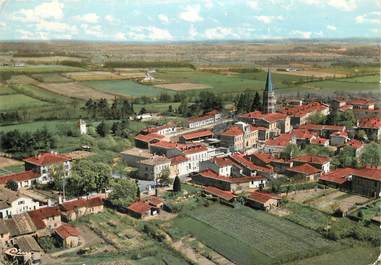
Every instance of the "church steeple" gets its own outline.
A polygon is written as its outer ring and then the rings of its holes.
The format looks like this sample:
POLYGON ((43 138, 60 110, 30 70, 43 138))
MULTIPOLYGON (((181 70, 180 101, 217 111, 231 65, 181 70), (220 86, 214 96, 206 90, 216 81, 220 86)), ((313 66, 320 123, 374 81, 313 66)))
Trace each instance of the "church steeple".
POLYGON ((272 79, 270 70, 268 70, 266 81, 265 88, 263 92, 263 112, 266 113, 273 113, 275 112, 276 100, 275 94, 273 90, 272 79))
POLYGON ((265 91, 272 92, 273 90, 272 81, 271 72, 269 69, 268 71, 266 80, 265 91))

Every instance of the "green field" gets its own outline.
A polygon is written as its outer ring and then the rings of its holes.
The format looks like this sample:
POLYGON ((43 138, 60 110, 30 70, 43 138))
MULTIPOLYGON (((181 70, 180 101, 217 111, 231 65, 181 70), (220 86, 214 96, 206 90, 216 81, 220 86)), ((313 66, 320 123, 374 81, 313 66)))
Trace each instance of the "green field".
POLYGON ((0 131, 5 132, 11 131, 16 129, 22 131, 34 131, 45 127, 50 131, 54 133, 56 133, 60 126, 66 126, 64 125, 70 126, 74 126, 76 122, 77 121, 61 121, 58 120, 54 121, 38 121, 26 123, 23 123, 11 125, 0 126, 0 131))
POLYGON ((44 74, 33 74, 32 77, 37 80, 41 82, 68 82, 73 81, 63 76, 58 73, 46 73, 44 74))
POLYGON ((362 216, 363 219, 368 220, 369 220, 376 216, 380 216, 381 214, 381 201, 378 201, 365 207, 357 211, 352 215, 354 215, 358 217, 362 216), (361 211, 361 215, 360 213, 361 211))
POLYGON ((44 101, 54 103, 68 103, 72 101, 70 98, 60 95, 57 94, 36 86, 28 84, 18 84, 12 86, 13 90, 14 90, 19 93, 22 94, 44 101))
POLYGON ((0 95, 0 111, 13 110, 27 109, 28 108, 38 106, 43 106, 49 104, 49 103, 21 94, 13 94, 11 95, 0 95))
POLYGON ((323 238, 317 233, 288 221, 268 214, 264 212, 245 207, 234 209, 219 205, 213 205, 206 208, 200 208, 193 210, 185 216, 177 218, 172 223, 174 228, 191 234, 206 245, 238 264, 259 265, 271 264, 315 255, 322 252, 326 252, 333 248, 338 247, 338 244, 323 238))
POLYGON ((23 67, 3 66, 0 67, 0 72, 6 72, 18 74, 25 73, 43 73, 58 72, 85 71, 85 69, 77 67, 66 66, 62 65, 27 65, 23 67))
POLYGON ((142 85, 134 81, 128 80, 109 80, 105 81, 86 81, 80 82, 85 85, 101 91, 129 97, 139 97, 144 96, 153 97, 158 96, 162 93, 167 93, 169 94, 174 93, 168 90, 154 87, 149 85, 142 85))
POLYGON ((142 104, 134 104, 134 111, 138 113, 143 106, 148 112, 164 112, 168 110, 169 105, 173 105, 172 106, 174 110, 177 109, 180 104, 179 102, 173 102, 171 103, 160 103, 142 104))

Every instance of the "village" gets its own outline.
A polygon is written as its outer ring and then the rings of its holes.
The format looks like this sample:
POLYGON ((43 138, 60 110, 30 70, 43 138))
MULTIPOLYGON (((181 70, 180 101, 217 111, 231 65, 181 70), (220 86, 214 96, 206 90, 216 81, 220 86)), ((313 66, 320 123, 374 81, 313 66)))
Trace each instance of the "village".
MULTIPOLYGON (((349 218, 356 222, 365 218, 362 209, 378 208, 381 189, 380 148, 376 145, 381 139, 381 102, 368 99, 350 99, 343 97, 334 98, 329 104, 312 99, 297 98, 289 101, 285 106, 277 103, 276 90, 273 86, 271 72, 268 71, 263 92, 261 109, 246 113, 230 112, 214 109, 201 115, 188 118, 185 126, 180 126, 173 122, 158 126, 144 128, 134 138, 134 146, 120 153, 120 160, 129 170, 128 174, 113 175, 113 178, 128 178, 136 186, 131 190, 120 188, 119 193, 137 191, 127 205, 114 202, 124 198, 115 196, 117 188, 104 185, 80 197, 68 196, 70 185, 65 181, 71 177, 73 164, 84 158, 73 155, 57 153, 53 150, 23 159, 25 171, 0 176, 0 242, 3 261, 15 264, 43 264, 48 259, 91 247, 85 231, 77 226, 82 218, 98 215, 108 211, 118 212, 118 218, 150 220, 170 220, 183 211, 176 206, 177 202, 197 199, 202 209, 208 201, 223 205, 226 209, 246 207, 265 212, 270 215, 281 216, 290 211, 284 206, 289 201, 311 206, 338 218, 349 218), (323 125, 319 120, 339 116, 349 110, 353 112, 352 125, 323 125), (48 241, 57 246, 56 253, 44 249, 48 241), (60 181, 55 187, 51 185, 58 177, 60 181)), ((380 225, 381 217, 378 211, 368 219, 372 226, 380 225)), ((80 120, 78 127, 82 134, 87 134, 86 121, 80 120)), ((187 256, 196 263, 200 260, 187 256)))

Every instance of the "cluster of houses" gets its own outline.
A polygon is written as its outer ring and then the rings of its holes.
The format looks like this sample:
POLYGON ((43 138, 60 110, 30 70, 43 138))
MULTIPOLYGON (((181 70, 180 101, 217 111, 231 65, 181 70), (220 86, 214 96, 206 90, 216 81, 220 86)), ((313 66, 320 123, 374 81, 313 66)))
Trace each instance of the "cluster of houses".
MULTIPOLYGON (((238 115, 233 123, 221 130, 214 130, 214 126, 225 119, 219 111, 213 111, 201 116, 189 118, 187 131, 181 134, 182 128, 177 128, 172 124, 144 130, 135 137, 136 147, 122 152, 122 157, 127 164, 138 169, 136 178, 157 183, 163 177, 175 178, 177 176, 184 180, 190 180, 194 183, 208 188, 211 193, 233 199, 234 194, 244 191, 256 192, 250 198, 260 197, 263 202, 265 197, 272 201, 273 195, 257 193, 275 178, 284 177, 300 181, 320 181, 325 184, 336 177, 329 177, 339 169, 331 169, 331 158, 325 156, 311 155, 296 156, 291 153, 288 159, 280 157, 290 143, 300 146, 315 145, 327 147, 337 152, 346 146, 353 147, 357 156, 361 155, 365 142, 354 138, 358 130, 363 130, 369 140, 377 141, 381 140, 381 129, 380 106, 375 102, 368 100, 356 100, 348 101, 336 99, 330 105, 315 101, 305 103, 298 101, 280 110, 276 111, 276 99, 271 80, 271 73, 268 73, 263 98, 263 110, 238 115), (309 123, 310 117, 314 115, 328 116, 331 110, 344 111, 352 108, 358 120, 357 126, 348 129, 344 126, 315 124, 309 123), (176 137, 171 136, 176 132, 176 137)), ((381 169, 364 169, 352 170, 341 186, 360 194, 372 197, 380 193, 381 169)))

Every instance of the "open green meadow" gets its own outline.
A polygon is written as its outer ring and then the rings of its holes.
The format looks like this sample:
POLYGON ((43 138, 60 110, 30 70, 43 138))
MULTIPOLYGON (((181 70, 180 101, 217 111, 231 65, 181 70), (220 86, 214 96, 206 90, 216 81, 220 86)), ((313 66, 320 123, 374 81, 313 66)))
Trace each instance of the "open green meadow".
POLYGON ((12 88, 14 90, 18 93, 22 94, 44 101, 54 103, 68 103, 73 100, 70 99, 70 98, 60 95, 57 94, 42 88, 29 84, 16 84, 18 85, 13 85, 12 88))
POLYGON ((48 105, 47 104, 49 103, 21 94, 13 94, 9 95, 0 95, 0 111, 15 110, 26 109, 31 107, 48 105))
POLYGON ((80 83, 82 84, 91 87, 97 90, 123 96, 132 97, 139 97, 143 96, 152 97, 156 97, 163 93, 174 93, 165 89, 157 88, 150 85, 143 85, 131 80, 108 80, 106 81, 84 81, 80 83))
POLYGON ((0 68, 0 72, 5 72, 17 74, 26 73, 26 74, 31 73, 40 73, 61 72, 66 72, 85 71, 85 69, 77 67, 68 66, 60 65, 26 65, 21 67, 9 66, 1 66, 0 68))
POLYGON ((147 111, 148 112, 163 112, 167 111, 169 106, 172 105, 172 106, 174 110, 177 109, 180 104, 179 102, 172 102, 170 103, 159 103, 141 104, 134 104, 134 111, 138 113, 141 109, 143 106, 147 111))
POLYGON ((270 215, 262 211, 257 211, 247 207, 243 207, 235 209, 215 204, 209 207, 196 209, 191 211, 184 216, 176 218, 173 222, 173 226, 175 230, 179 230, 192 235, 210 248, 218 252, 234 262, 238 264, 258 265, 273 264, 277 262, 284 262, 288 261, 316 255, 320 253, 327 252, 335 248, 339 247, 339 245, 331 241, 325 239, 319 234, 311 230, 307 229, 281 218, 270 215))
POLYGON ((20 131, 34 131, 45 127, 50 131, 53 133, 57 133, 58 130, 64 126, 75 126, 75 125, 77 121, 65 121, 56 120, 52 121, 39 121, 10 125, 0 126, 0 131, 5 132, 11 131, 16 129, 20 131))

